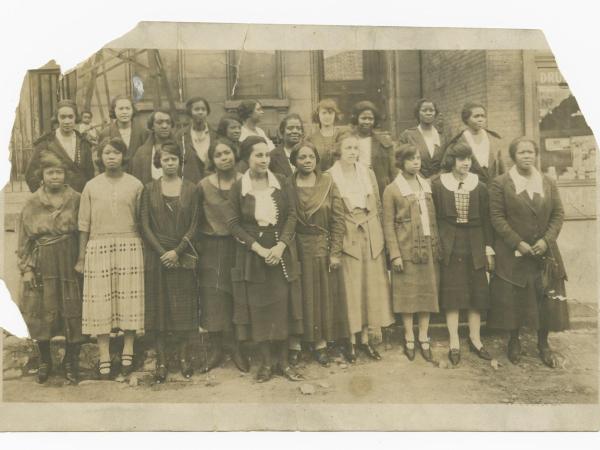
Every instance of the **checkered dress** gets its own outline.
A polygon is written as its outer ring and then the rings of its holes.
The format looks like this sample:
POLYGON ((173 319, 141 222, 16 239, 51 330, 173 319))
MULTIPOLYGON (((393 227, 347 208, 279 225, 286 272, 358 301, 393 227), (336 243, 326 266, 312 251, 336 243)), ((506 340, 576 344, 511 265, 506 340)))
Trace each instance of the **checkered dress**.
POLYGON ((457 212, 457 216, 456 223, 468 223, 468 216, 470 192, 463 190, 464 182, 459 182, 458 190, 454 192, 456 210, 457 212))

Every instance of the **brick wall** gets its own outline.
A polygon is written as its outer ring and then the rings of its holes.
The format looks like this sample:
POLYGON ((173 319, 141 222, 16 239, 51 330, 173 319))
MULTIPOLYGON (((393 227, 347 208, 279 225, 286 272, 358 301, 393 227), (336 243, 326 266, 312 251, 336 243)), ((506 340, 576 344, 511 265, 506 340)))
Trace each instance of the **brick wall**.
POLYGON ((437 103, 441 113, 439 118, 441 129, 445 139, 449 139, 464 127, 460 115, 463 105, 469 101, 479 102, 486 106, 488 113, 488 127, 503 136, 501 146, 505 162, 509 165, 508 150, 508 143, 514 138, 524 133, 524 114, 523 63, 521 51, 512 51, 496 50, 492 51, 476 50, 459 51, 422 51, 422 88, 424 96, 429 97, 437 103))

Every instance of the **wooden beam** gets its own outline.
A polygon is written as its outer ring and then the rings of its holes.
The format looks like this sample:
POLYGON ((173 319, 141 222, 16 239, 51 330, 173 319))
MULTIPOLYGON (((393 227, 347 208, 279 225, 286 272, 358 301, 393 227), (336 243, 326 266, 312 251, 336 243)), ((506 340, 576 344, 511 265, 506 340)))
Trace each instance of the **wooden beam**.
MULTIPOLYGON (((178 122, 177 108, 176 107, 174 98, 172 93, 171 88, 168 82, 168 78, 163 66, 159 51, 157 50, 153 50, 154 56, 159 77, 162 82, 167 98, 169 104, 169 108, 174 121, 178 122)), ((172 125, 176 126, 176 122, 172 125)))
POLYGON ((90 78, 87 85, 86 89, 86 93, 84 99, 84 109, 90 109, 91 102, 96 82, 97 71, 97 67, 98 67, 102 59, 102 50, 100 50, 95 56, 93 68, 90 72, 90 78))

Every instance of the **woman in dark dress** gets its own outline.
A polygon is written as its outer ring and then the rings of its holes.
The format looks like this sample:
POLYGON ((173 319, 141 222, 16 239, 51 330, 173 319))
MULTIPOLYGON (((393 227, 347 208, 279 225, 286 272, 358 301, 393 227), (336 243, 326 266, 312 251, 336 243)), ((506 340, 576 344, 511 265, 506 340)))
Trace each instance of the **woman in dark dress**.
POLYGON ((437 217, 439 235, 444 259, 440 268, 440 307, 445 311, 449 337, 449 360, 454 366, 460 363, 460 343, 458 331, 459 310, 468 310, 469 338, 469 348, 482 359, 491 360, 491 356, 482 345, 480 335, 481 313, 489 308, 489 289, 486 271, 492 272, 494 268, 494 252, 492 246, 493 237, 489 216, 489 205, 487 189, 476 174, 470 173, 472 152, 468 145, 456 144, 446 151, 443 163, 444 173, 432 181, 432 191, 437 217))
POLYGON ((232 338, 231 358, 241 372, 249 372, 249 362, 240 352, 237 339, 233 336, 233 293, 231 281, 231 270, 235 262, 236 243, 227 227, 224 212, 232 185, 242 176, 235 170, 236 156, 228 141, 218 140, 215 146, 208 150, 208 168, 212 173, 198 183, 199 207, 198 246, 200 251, 198 280, 200 288, 201 311, 200 316, 202 328, 208 332, 214 350, 207 359, 202 372, 208 372, 223 361, 223 341, 225 337, 232 338))
POLYGON ((184 377, 190 378, 193 373, 188 347, 189 340, 192 334, 198 332, 198 293, 194 262, 197 258, 192 242, 196 232, 198 215, 198 193, 194 184, 180 177, 181 149, 174 140, 163 144, 160 151, 156 152, 154 160, 155 167, 162 168, 162 177, 149 183, 144 187, 141 206, 141 218, 143 237, 148 246, 145 255, 146 330, 156 333, 157 367, 155 378, 158 383, 164 382, 168 374, 166 348, 166 339, 168 334, 174 334, 179 341, 179 355, 181 372, 184 377))
POLYGON ((415 146, 419 151, 421 158, 421 172, 422 176, 428 179, 440 173, 443 154, 443 147, 441 141, 441 137, 434 124, 439 112, 435 103, 431 100, 426 98, 422 98, 415 104, 414 114, 418 124, 416 127, 408 128, 399 136, 399 144, 410 144, 415 146))
MULTIPOLYGON (((342 198, 331 176, 318 170, 319 154, 315 146, 309 142, 296 144, 291 153, 290 160, 297 170, 292 177, 292 185, 295 191, 298 218, 296 228, 296 238, 301 266, 304 332, 301 340, 312 345, 315 359, 323 366, 328 366, 327 343, 349 338, 349 333, 344 286, 340 268, 341 264, 342 243, 345 232, 345 222, 342 198)), ((300 338, 290 338, 290 362, 296 361, 300 350, 300 338)))
POLYGON ((569 328, 569 320, 565 289, 566 274, 562 259, 556 242, 563 223, 564 213, 556 183, 539 172, 534 165, 539 152, 537 144, 533 140, 523 137, 516 139, 510 144, 509 153, 515 164, 508 172, 495 179, 490 188, 490 206, 491 222, 495 232, 496 275, 491 282, 491 307, 487 322, 489 327, 509 330, 508 356, 510 361, 516 364, 520 361, 521 347, 519 337, 519 328, 528 327, 538 331, 538 349, 543 363, 552 368, 558 366, 558 360, 548 344, 548 331, 561 331, 569 328))
POLYGON ((238 338, 242 340, 251 339, 258 344, 261 363, 257 376, 259 382, 269 381, 273 374, 272 351, 276 352, 277 365, 275 369, 291 381, 298 381, 303 378, 288 363, 288 338, 292 335, 299 335, 303 332, 300 270, 295 241, 296 215, 295 196, 288 182, 282 177, 274 175, 268 168, 270 160, 267 142, 260 136, 250 136, 243 141, 241 147, 241 158, 248 161, 249 169, 231 188, 227 218, 228 227, 237 241, 236 264, 232 271, 234 306, 233 318, 238 338))
POLYGON ((21 212, 18 247, 18 263, 22 276, 23 289, 19 306, 29 330, 30 337, 38 342, 39 362, 37 377, 38 383, 45 383, 52 369, 50 346, 50 339, 55 336, 66 336, 66 353, 63 361, 66 379, 77 384, 79 376, 79 353, 82 340, 82 302, 81 281, 74 269, 78 256, 78 228, 77 219, 81 195, 65 184, 65 163, 50 152, 41 152, 39 160, 41 186, 27 201, 21 212))

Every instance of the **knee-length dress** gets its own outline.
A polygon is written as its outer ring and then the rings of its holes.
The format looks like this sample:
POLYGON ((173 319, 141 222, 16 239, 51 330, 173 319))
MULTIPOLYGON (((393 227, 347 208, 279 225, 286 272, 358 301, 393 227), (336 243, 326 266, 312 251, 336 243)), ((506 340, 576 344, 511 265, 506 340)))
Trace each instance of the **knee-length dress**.
POLYGON ((231 270, 235 264, 236 242, 227 227, 225 219, 225 213, 230 191, 220 189, 211 182, 209 176, 198 182, 199 206, 199 224, 197 236, 199 252, 199 269, 198 278, 200 293, 200 321, 202 328, 210 332, 227 332, 233 330, 233 294, 231 279, 231 270))
POLYGON ((127 173, 116 179, 109 179, 104 172, 87 183, 81 195, 78 223, 79 230, 90 234, 86 249, 84 271, 82 328, 84 334, 97 335, 110 333, 114 329, 144 331, 144 274, 143 245, 139 230, 139 206, 143 187, 140 181, 127 173))
POLYGON ((439 312, 438 298, 439 288, 439 264, 440 254, 435 209, 428 181, 417 175, 417 179, 421 187, 420 191, 414 192, 400 172, 391 184, 386 187, 383 198, 384 226, 385 237, 390 259, 403 258, 403 272, 391 271, 393 309, 395 313, 439 312))
POLYGON ((345 178, 338 160, 329 171, 339 189, 343 200, 346 228, 342 245, 342 266, 346 292, 348 318, 350 333, 357 333, 366 328, 378 335, 381 328, 391 325, 394 321, 391 305, 389 282, 386 265, 384 247, 384 239, 381 221, 381 205, 377 182, 373 171, 361 164, 355 164, 357 178, 351 184, 345 178))
POLYGON ((488 327, 509 330, 525 327, 555 331, 569 329, 569 318, 565 288, 566 272, 556 241, 561 229, 564 217, 564 212, 556 183, 552 180, 536 171, 530 183, 519 174, 514 166, 508 172, 496 178, 490 188, 490 208, 491 222, 495 232, 494 249, 496 253, 496 272, 490 283, 491 297, 491 306, 487 321, 488 327), (522 240, 533 246, 541 238, 548 244, 548 249, 543 258, 534 256, 524 256, 517 252, 518 245, 522 240))
POLYGON ((318 173, 314 186, 302 187, 296 185, 297 175, 293 177, 292 184, 296 192, 298 219, 296 227, 296 238, 301 269, 304 332, 301 340, 307 342, 332 341, 349 337, 348 319, 346 307, 346 297, 342 269, 328 270, 331 257, 341 258, 343 237, 345 232, 345 223, 342 199, 330 175, 318 173))
POLYGON ((284 340, 291 335, 299 335, 303 332, 300 269, 295 241, 296 209, 294 196, 287 180, 268 171, 268 190, 253 191, 249 170, 232 187, 226 215, 228 227, 233 236, 237 239, 235 265, 231 272, 234 302, 233 320, 238 339, 243 340, 251 339, 256 342, 284 340), (257 242, 265 248, 270 249, 280 241, 284 242, 286 246, 280 264, 273 266, 267 265, 264 259, 251 249, 253 243, 257 242))
POLYGON ((20 216, 17 257, 21 272, 32 271, 39 287, 35 288, 28 284, 23 284, 19 306, 32 339, 39 340, 48 340, 55 336, 65 336, 67 342, 76 343, 82 340, 81 326, 82 306, 81 279, 74 269, 78 256, 78 234, 77 217, 81 195, 66 185, 62 195, 62 203, 57 209, 51 202, 42 186, 26 201, 20 216))
POLYGON ((146 244, 145 253, 145 322, 147 331, 170 332, 198 331, 198 290, 195 269, 182 267, 168 268, 161 263, 160 256, 169 250, 175 250, 178 255, 186 253, 195 256, 195 249, 191 248, 197 227, 198 213, 198 196, 196 187, 191 181, 183 180, 179 196, 169 197, 162 194, 162 180, 158 179, 147 184, 144 188, 141 205, 141 220, 143 237, 146 244))
POLYGON ((488 309, 490 300, 488 281, 485 268, 486 256, 495 254, 492 248, 493 240, 492 231, 489 215, 489 205, 487 187, 480 182, 476 174, 471 173, 460 183, 452 173, 444 173, 432 182, 432 189, 437 218, 440 241, 444 258, 440 268, 440 307, 446 310, 463 309, 484 310, 488 309))

